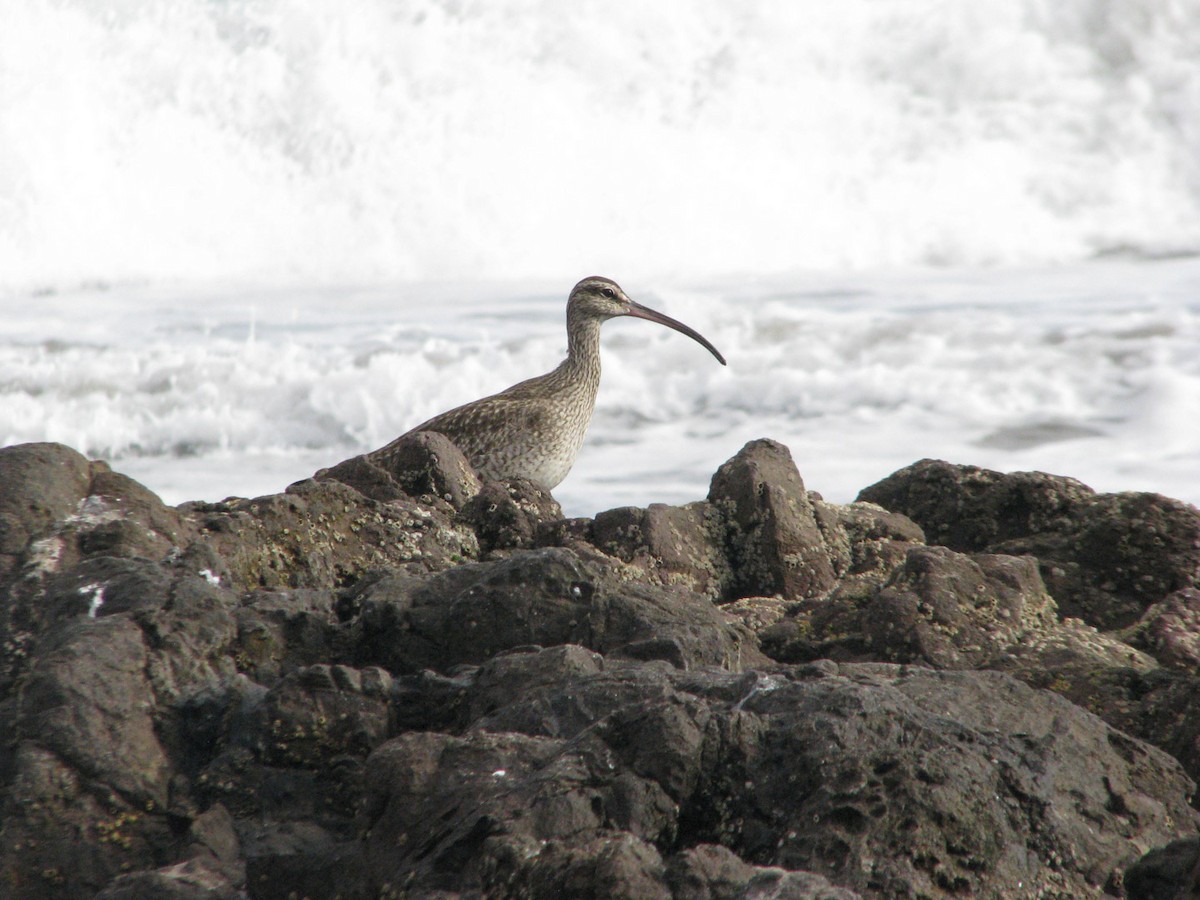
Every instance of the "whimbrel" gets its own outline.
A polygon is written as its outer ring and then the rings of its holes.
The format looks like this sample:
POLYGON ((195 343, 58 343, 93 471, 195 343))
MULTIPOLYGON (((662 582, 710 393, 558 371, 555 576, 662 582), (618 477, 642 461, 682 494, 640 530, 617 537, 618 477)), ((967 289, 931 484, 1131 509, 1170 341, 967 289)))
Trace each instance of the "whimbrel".
POLYGON ((566 477, 579 451, 592 416, 601 373, 599 348, 600 326, 605 320, 626 315, 659 323, 691 337, 710 351, 723 366, 726 361, 708 340, 685 324, 631 300, 613 280, 596 276, 583 279, 572 289, 567 306, 568 357, 549 373, 520 382, 499 393, 462 405, 428 420, 386 446, 369 454, 374 461, 386 464, 392 448, 406 436, 420 432, 438 432, 453 441, 485 480, 500 480, 523 477, 550 491, 566 477))

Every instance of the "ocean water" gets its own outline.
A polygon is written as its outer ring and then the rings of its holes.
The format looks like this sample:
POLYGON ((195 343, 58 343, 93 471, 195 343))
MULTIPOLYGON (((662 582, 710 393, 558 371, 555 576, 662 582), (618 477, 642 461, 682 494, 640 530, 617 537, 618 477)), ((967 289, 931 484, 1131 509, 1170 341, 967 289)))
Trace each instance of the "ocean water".
POLYGON ((632 319, 604 326, 605 371, 594 426, 574 471, 555 493, 569 513, 703 497, 711 473, 747 440, 766 435, 789 444, 808 486, 837 501, 919 457, 1073 475, 1101 490, 1153 490, 1200 503, 1200 5, 1179 0, 1006 0, 986 5, 917 0, 821 2, 670 0, 657 4, 366 0, 339 6, 313 0, 12 0, 0 29, 0 443, 55 439, 112 462, 171 501, 269 493, 349 455, 378 446, 432 414, 551 368, 564 353, 563 301, 578 277, 606 273, 638 299, 698 328, 729 358, 726 369, 681 335, 632 319))

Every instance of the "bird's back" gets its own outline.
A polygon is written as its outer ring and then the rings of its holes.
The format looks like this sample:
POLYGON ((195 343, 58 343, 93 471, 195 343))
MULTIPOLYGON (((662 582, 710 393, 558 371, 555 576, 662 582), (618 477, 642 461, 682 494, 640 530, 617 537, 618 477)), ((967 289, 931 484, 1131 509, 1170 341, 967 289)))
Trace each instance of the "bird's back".
MULTIPOLYGON (((503 391, 444 412, 413 428, 399 439, 418 432, 438 432, 453 441, 485 480, 499 480, 524 477, 549 490, 561 482, 569 471, 581 446, 590 421, 599 379, 581 378, 570 372, 566 362, 550 373, 523 381, 503 391)), ((385 458, 394 442, 371 455, 385 458)))

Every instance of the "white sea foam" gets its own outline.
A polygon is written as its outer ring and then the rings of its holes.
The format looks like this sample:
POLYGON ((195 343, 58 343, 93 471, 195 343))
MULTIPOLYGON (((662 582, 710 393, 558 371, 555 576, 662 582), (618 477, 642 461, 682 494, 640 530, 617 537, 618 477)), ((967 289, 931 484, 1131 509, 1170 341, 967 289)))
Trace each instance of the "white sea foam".
POLYGON ((594 270, 639 277, 924 264, 1035 264, 1125 248, 1152 255, 1200 248, 1200 5, 1172 0, 1010 0, 975 4, 920 0, 789 3, 781 0, 579 3, 360 0, 343 5, 314 0, 15 0, 5 5, 0 41, 0 286, 50 286, 160 278, 261 277, 339 282, 367 278, 574 278, 594 270))
MULTIPOLYGON (((809 274, 680 284, 625 284, 635 296, 684 320, 713 340, 730 362, 722 369, 703 349, 675 332, 635 320, 616 320, 603 329, 604 377, 593 427, 575 469, 555 493, 569 513, 590 514, 610 506, 702 498, 713 470, 748 440, 767 435, 789 444, 809 487, 838 502, 916 458, 935 457, 1004 469, 1041 469, 1075 476, 1102 490, 1146 489, 1200 502, 1200 259, 1151 262, 1111 261, 1041 269, 809 274)), ((563 286, 476 283, 333 288, 164 287, 61 293, 13 314, 14 337, 0 344, 0 441, 58 440, 107 459, 174 502, 273 492, 319 468, 384 443, 430 415, 553 367, 564 352, 563 286)))

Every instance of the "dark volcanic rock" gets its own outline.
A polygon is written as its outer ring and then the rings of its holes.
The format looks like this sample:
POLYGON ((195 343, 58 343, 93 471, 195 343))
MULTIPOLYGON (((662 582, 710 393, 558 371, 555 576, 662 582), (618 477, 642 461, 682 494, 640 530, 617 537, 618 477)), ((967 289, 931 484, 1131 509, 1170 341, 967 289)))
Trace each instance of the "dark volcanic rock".
POLYGON ((819 521, 832 518, 838 525, 826 525, 822 530, 826 537, 840 533, 845 534, 845 549, 839 553, 847 558, 839 587, 848 583, 874 583, 884 579, 898 566, 903 563, 909 550, 925 543, 924 533, 918 525, 906 516, 888 511, 872 503, 860 502, 838 506, 815 500, 814 505, 819 521))
POLYGON ((463 506, 459 520, 474 529, 482 552, 533 547, 538 543, 543 532, 563 519, 561 507, 546 490, 525 479, 517 479, 507 482, 488 482, 463 506))
POLYGON ((895 512, 902 512, 922 527, 929 541, 962 552, 984 552, 998 544, 1033 534, 1064 531, 1096 494, 1078 480, 1035 472, 1007 474, 985 469, 926 459, 900 470, 860 492, 857 500, 871 502, 895 512))
POLYGON ((198 521, 210 543, 226 561, 233 583, 240 588, 334 588, 350 584, 373 568, 392 567, 421 572, 438 571, 475 557, 478 551, 475 533, 452 521, 448 505, 444 511, 401 500, 383 503, 367 499, 355 490, 333 480, 319 482, 311 480, 292 485, 285 494, 213 504, 187 504, 186 509, 198 521))
POLYGON ((1148 853, 1127 870, 1124 883, 1129 900, 1186 900, 1200 896, 1200 837, 1193 836, 1174 841, 1164 847, 1156 848, 1148 853))
POLYGON ((1173 592, 1194 586, 1200 581, 1200 509, 1155 494, 1133 493, 1098 495, 1076 480, 1038 473, 1004 473, 925 459, 860 492, 859 498, 912 517, 925 531, 930 541, 961 551, 1035 555, 1040 560, 1044 579, 1064 615, 1077 616, 1100 628, 1122 628, 1136 621, 1145 609, 1173 592))
POLYGON ((553 895, 599 881, 612 896, 667 896, 670 865, 664 850, 719 842, 748 863, 819 873, 839 885, 883 896, 1002 895, 1012 884, 1072 897, 1097 892, 1152 843, 1195 821, 1183 797, 1191 787, 1170 757, 1122 736, 1066 701, 993 673, 936 673, 885 666, 852 666, 814 678, 647 669, 626 663, 606 671, 574 674, 492 711, 461 736, 412 732, 382 745, 368 762, 366 866, 371 890, 481 890, 488 896, 553 895))
POLYGON ((458 510, 481 489, 480 479, 463 454, 452 441, 443 435, 431 432, 402 435, 384 447, 365 455, 353 458, 316 474, 316 480, 337 480, 349 485, 370 498, 385 501, 396 499, 396 492, 418 499, 437 499, 449 503, 458 510))
POLYGON ((625 583, 600 560, 588 560, 565 547, 521 551, 503 560, 463 566, 425 580, 390 576, 366 588, 356 602, 361 606, 358 661, 405 672, 483 662, 498 653, 522 646, 579 643, 605 653, 615 652, 644 659, 664 659, 677 666, 726 665, 738 668, 763 661, 748 634, 703 598, 689 592, 625 583))
POLYGON ((726 544, 733 573, 730 598, 778 594, 790 600, 818 596, 835 586, 838 571, 804 485, 787 448, 773 441, 761 440, 749 442, 737 455, 720 467, 712 479, 708 499, 723 518, 726 544))
POLYGON ((126 867, 142 868, 174 843, 162 814, 167 805, 170 761, 154 729, 152 693, 146 673, 147 651, 140 630, 124 615, 64 624, 42 639, 13 711, 5 714, 5 788, 0 818, 0 889, 12 896, 77 896, 99 890, 126 867))
POLYGON ((714 600, 731 596, 733 573, 725 553, 725 524, 711 504, 698 502, 679 507, 652 503, 648 508, 624 507, 599 513, 592 524, 590 539, 600 550, 638 568, 645 579, 667 586, 680 586, 714 600))
POLYGON ((156 561, 192 541, 193 529, 177 511, 164 506, 154 494, 125 476, 112 472, 104 462, 90 462, 74 451, 57 444, 26 444, 0 449, 0 593, 6 598, 0 605, 0 699, 23 670, 36 635, 52 627, 54 623, 107 601, 113 610, 125 604, 157 604, 156 591, 136 583, 139 578, 159 579, 148 560, 156 561))
POLYGON ((315 473, 312 479, 318 482, 335 481, 352 488, 365 497, 382 502, 388 502, 400 499, 406 499, 410 496, 389 472, 369 459, 368 455, 361 455, 342 461, 334 466, 322 469, 315 473))
POLYGON ((56 524, 77 513, 79 505, 87 495, 96 464, 69 448, 56 444, 38 443, 19 445, 0 449, 0 577, 4 577, 18 564, 31 542, 49 533, 56 524))
POLYGON ((1200 675, 1200 589, 1189 588, 1176 592, 1150 607, 1136 624, 1122 633, 1121 638, 1132 646, 1149 654, 1165 666, 1200 675))
POLYGON ((1013 645, 1023 640, 1028 634, 1057 624, 1056 609, 1040 578, 1035 559, 981 554, 969 557, 940 548, 921 547, 909 551, 903 564, 865 610, 864 630, 880 657, 909 662, 925 662, 940 668, 974 668, 986 666, 1013 645))
POLYGON ((186 836, 185 860, 151 871, 144 871, 120 876, 96 896, 98 900, 234 900, 244 897, 245 867, 233 819, 223 807, 217 805, 193 820, 186 836))
POLYGON ((552 497, 523 482, 477 485, 438 435, 423 435, 388 456, 357 457, 275 496, 167 508, 142 486, 60 446, 36 445, 0 450, 0 895, 27 898, 439 897, 721 897, 992 896, 1119 896, 1124 868, 1132 897, 1191 880, 1197 824, 1184 771, 1200 774, 1200 715, 1187 508, 1145 494, 1098 497, 1070 480, 936 468, 895 482, 923 526, 947 516, 977 543, 931 548, 907 516, 867 502, 837 507, 806 491, 785 447, 753 441, 717 472, 707 502, 604 512, 594 520, 564 520, 552 497), (1059 622, 1047 586, 1068 600, 1130 627, 1108 635, 1074 618, 1059 622))
POLYGON ((834 592, 826 601, 801 603, 789 618, 762 632, 763 649, 776 659, 793 662, 823 658, 923 663, 940 668, 986 668, 1008 653, 1010 648, 1058 625, 1055 604, 1045 590, 1034 559, 983 554, 968 556, 942 548, 917 545, 909 548, 903 562, 885 583, 864 589, 852 582, 834 592))
POLYGON ((295 671, 287 676, 266 694, 264 712, 269 722, 268 740, 262 758, 276 765, 319 767, 328 765, 341 756, 364 756, 385 739, 391 730, 390 698, 392 682, 390 674, 378 667, 359 670, 339 665, 331 666, 322 664, 295 671))
POLYGON ((777 897, 789 900, 857 900, 861 895, 847 889, 834 886, 825 877, 811 873, 790 871, 775 867, 750 866, 723 846, 711 844, 701 844, 675 855, 668 865, 667 880, 673 896, 679 900, 736 900, 748 897, 777 897))

